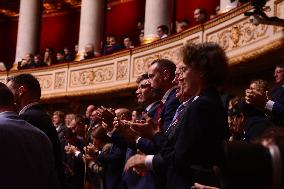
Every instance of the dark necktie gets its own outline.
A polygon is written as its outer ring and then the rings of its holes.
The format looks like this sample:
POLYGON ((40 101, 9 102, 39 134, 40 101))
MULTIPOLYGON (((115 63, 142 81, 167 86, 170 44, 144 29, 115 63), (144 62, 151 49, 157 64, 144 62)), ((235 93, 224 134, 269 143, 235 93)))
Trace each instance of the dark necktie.
POLYGON ((181 104, 177 109, 175 113, 174 117, 171 123, 167 129, 165 133, 168 134, 170 130, 172 130, 177 124, 180 120, 181 118, 181 114, 184 110, 185 109, 185 105, 181 104))
POLYGON ((161 100, 158 106, 156 112, 157 110, 157 113, 154 119, 153 118, 154 123, 157 123, 159 119, 164 105, 162 101, 161 100))

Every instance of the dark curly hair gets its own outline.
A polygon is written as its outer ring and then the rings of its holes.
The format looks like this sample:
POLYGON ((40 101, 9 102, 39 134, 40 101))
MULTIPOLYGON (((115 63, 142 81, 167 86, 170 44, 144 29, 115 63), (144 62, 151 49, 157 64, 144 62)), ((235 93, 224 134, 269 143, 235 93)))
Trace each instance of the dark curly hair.
POLYGON ((227 76, 228 67, 228 63, 226 55, 223 49, 219 45, 215 43, 208 42, 206 43, 194 44, 192 43, 188 44, 182 48, 181 53, 183 62, 188 66, 202 73, 204 77, 204 81, 205 81, 207 85, 211 85, 216 86, 222 85, 225 81, 227 76))

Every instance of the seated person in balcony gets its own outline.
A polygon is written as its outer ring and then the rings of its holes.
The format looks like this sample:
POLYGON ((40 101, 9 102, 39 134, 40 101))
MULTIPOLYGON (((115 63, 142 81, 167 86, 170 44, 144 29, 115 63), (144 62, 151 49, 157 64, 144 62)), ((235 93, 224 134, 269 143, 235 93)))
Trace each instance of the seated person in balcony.
POLYGON ((79 49, 79 45, 77 43, 74 47, 75 54, 77 54, 79 49))
POLYGON ((131 49, 135 47, 131 44, 133 43, 131 39, 129 38, 131 37, 125 37, 123 41, 124 47, 126 49, 131 49))
POLYGON ((167 26, 165 25, 161 25, 157 27, 157 35, 161 38, 159 39, 163 39, 167 37, 168 37, 169 30, 167 26))
POLYGON ((143 33, 144 33, 144 21, 140 20, 138 20, 137 23, 136 31, 135 36, 134 40, 133 38, 133 43, 135 46, 140 45, 140 34, 143 33))
POLYGON ((34 60, 34 56, 32 54, 28 53, 22 61, 18 63, 18 70, 23 69, 34 68, 35 66, 34 60))
POLYGON ((56 53, 56 63, 62 63, 66 62, 65 57, 64 51, 60 51, 56 53))
POLYGON ((139 35, 139 41, 140 45, 142 45, 144 40, 144 32, 141 32, 139 35))
POLYGON ((47 66, 47 64, 43 62, 42 58, 40 54, 38 54, 34 56, 34 59, 35 67, 40 67, 47 66))
POLYGON ((122 49, 122 47, 117 41, 116 37, 113 35, 111 36, 109 36, 109 44, 107 44, 107 47, 106 45, 103 51, 103 54, 106 55, 111 54, 122 49))
POLYGON ((74 60, 74 56, 71 51, 67 48, 65 46, 64 51, 65 61, 69 62, 74 60))
POLYGON ((189 25, 189 21, 186 19, 180 21, 176 21, 176 33, 178 33, 186 29, 186 27, 187 29, 189 25))
POLYGON ((215 12, 210 15, 210 19, 214 19, 216 17, 220 14, 220 6, 218 6, 215 8, 215 12))
POLYGON ((198 7, 200 8, 195 9, 194 14, 194 19, 196 24, 202 24, 206 22, 207 20, 207 12, 204 8, 198 7))
POLYGON ((53 64, 55 62, 54 53, 53 49, 48 47, 48 49, 47 47, 44 54, 44 58, 43 62, 49 66, 53 64))
POLYGON ((144 32, 144 22, 141 20, 140 19, 137 23, 137 28, 139 32, 139 33, 144 32))
POLYGON ((84 49, 84 53, 83 60, 90 59, 95 57, 94 50, 94 45, 93 44, 90 44, 86 45, 84 49))

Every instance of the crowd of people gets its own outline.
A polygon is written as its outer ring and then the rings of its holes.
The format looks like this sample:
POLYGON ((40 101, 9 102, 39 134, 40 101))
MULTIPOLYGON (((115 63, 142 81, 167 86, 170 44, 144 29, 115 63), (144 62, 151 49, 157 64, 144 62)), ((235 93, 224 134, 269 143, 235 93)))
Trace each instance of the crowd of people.
MULTIPOLYGON (((105 41, 101 43, 101 47, 99 51, 95 49, 93 44, 87 44, 84 48, 83 56, 76 57, 78 54, 78 45, 75 46, 74 50, 70 50, 69 48, 65 48, 56 52, 52 48, 48 47, 44 50, 43 56, 40 54, 35 55, 28 53, 22 60, 18 62, 18 70, 39 67, 48 66, 61 63, 76 61, 89 59, 105 55, 108 55, 124 49, 131 49, 142 44, 144 40, 144 21, 137 21, 137 31, 134 38, 127 36, 122 37, 122 43, 120 43, 119 37, 112 34, 108 34, 105 41)), ((161 25, 157 27, 157 32, 156 34, 157 38, 163 39, 169 36, 171 32, 173 34, 179 33, 187 29, 191 26, 198 24, 202 24, 209 20, 214 18, 218 13, 219 9, 217 6, 216 12, 208 17, 206 9, 199 7, 194 12, 194 20, 190 23, 187 19, 183 19, 176 21, 172 27, 176 28, 170 28, 166 25, 161 25)))
MULTIPOLYGON (((148 72, 140 76, 137 81, 136 97, 140 107, 131 110, 126 107, 115 108, 89 104, 84 115, 73 113, 65 114, 59 110, 50 115, 43 110, 39 101, 41 93, 39 84, 35 77, 29 74, 24 74, 12 76, 7 79, 7 84, 0 84, 0 121, 0 142, 4 160, 1 163, 2 188, 16 188, 31 189, 35 188, 98 189, 116 189, 165 188, 169 189, 196 188, 254 188, 270 188, 269 184, 274 183, 270 169, 266 170, 268 176, 263 178, 266 184, 258 186, 261 180, 255 179, 258 183, 247 184, 246 186, 234 187, 230 181, 237 173, 225 175, 229 171, 234 172, 231 167, 225 167, 228 163, 226 145, 238 141, 246 141, 245 146, 255 144, 265 152, 255 157, 261 159, 268 154, 267 148, 273 145, 282 150, 283 139, 284 113, 284 63, 277 65, 274 74, 277 86, 269 93, 266 81, 260 80, 253 80, 248 88, 244 93, 244 98, 233 97, 220 90, 226 80, 226 75, 228 68, 227 58, 223 49, 215 43, 205 43, 201 44, 188 44, 181 48, 181 62, 175 63, 167 59, 159 59, 151 62, 148 72), (13 182, 16 177, 20 182, 13 182)), ((251 161, 244 150, 241 160, 251 161)), ((269 157, 267 162, 260 162, 266 165, 273 157, 269 157)))

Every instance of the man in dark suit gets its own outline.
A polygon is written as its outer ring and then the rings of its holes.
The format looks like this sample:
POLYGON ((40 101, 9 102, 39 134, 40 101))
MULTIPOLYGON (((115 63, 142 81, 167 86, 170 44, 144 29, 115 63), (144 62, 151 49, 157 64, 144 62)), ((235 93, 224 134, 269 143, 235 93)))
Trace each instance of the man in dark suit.
MULTIPOLYGON (((145 111, 151 118, 155 118, 157 115, 157 109, 160 103, 159 98, 159 97, 153 90, 149 81, 148 80, 148 74, 146 73, 138 77, 136 82, 138 85, 138 87, 136 91, 137 102, 141 105, 146 106, 145 111)), ((130 170, 124 174, 123 177, 125 184, 126 185, 128 189, 143 189, 141 188, 153 189, 155 188, 154 181, 154 175, 149 171, 150 172, 145 172, 145 174, 141 175, 136 174, 134 171, 130 170)), ((134 132, 135 137, 132 143, 136 143, 137 147, 137 148, 129 148, 127 149, 126 158, 127 159, 133 155, 136 154, 137 150, 138 149, 143 152, 145 152, 149 151, 149 145, 151 145, 151 140, 139 137, 136 132, 135 134, 134 132)), ((150 152, 152 148, 155 152, 155 147, 151 147, 150 152)), ((133 130, 127 130, 128 134, 133 130)))
POLYGON ((1 83, 0 84, 0 147, 2 154, 0 158, 0 165, 1 169, 0 173, 1 183, 1 188, 6 188, 15 189, 19 188, 26 189, 55 189, 59 188, 59 184, 54 165, 54 159, 52 155, 52 144, 44 133, 19 117, 14 111, 14 98, 12 93, 5 84, 1 83))
POLYGON ((63 144, 65 140, 64 133, 67 128, 64 122, 64 118, 65 116, 63 112, 59 111, 55 111, 53 114, 52 119, 53 124, 56 129, 59 139, 61 144, 63 144))
POLYGON ((54 159, 55 159, 55 165, 61 185, 63 186, 64 174, 63 169, 61 148, 59 139, 55 128, 52 123, 51 119, 43 109, 39 102, 41 95, 41 90, 40 85, 38 81, 35 77, 30 74, 20 74, 7 78, 7 85, 9 89, 13 92, 14 97, 20 117, 36 127, 45 133, 48 137, 52 143, 54 159))
POLYGON ((174 116, 175 112, 177 108, 180 104, 179 100, 176 97, 176 90, 174 85, 172 82, 175 77, 175 75, 176 65, 171 61, 167 59, 159 59, 152 62, 148 70, 148 72, 149 80, 151 84, 151 86, 156 92, 162 96, 161 102, 160 109, 158 107, 158 112, 160 111, 160 115, 155 119, 157 119, 161 118, 161 120, 163 124, 163 128, 165 131, 170 124, 174 116))
POLYGON ((259 92, 249 89, 246 90, 246 102, 266 111, 270 112, 271 116, 271 120, 272 120, 274 124, 284 127, 284 63, 280 64, 277 64, 274 72, 274 76, 276 83, 276 87, 271 91, 270 95, 267 95, 267 93, 263 93, 259 92))
POLYGON ((179 123, 169 134, 168 141, 159 154, 155 155, 135 155, 128 160, 125 167, 126 170, 133 167, 137 169, 146 168, 158 173, 162 170, 168 170, 166 180, 166 188, 172 189, 176 188, 180 189, 185 188, 189 188, 194 182, 199 181, 208 184, 214 184, 214 179, 211 170, 214 165, 221 165, 223 154, 223 142, 228 138, 228 130, 226 113, 216 87, 221 84, 225 80, 225 76, 227 72, 227 59, 225 53, 221 47, 213 43, 205 43, 203 44, 189 44, 182 49, 182 62, 180 68, 180 74, 179 78, 182 94, 186 96, 196 97, 186 107, 184 114, 179 123))

